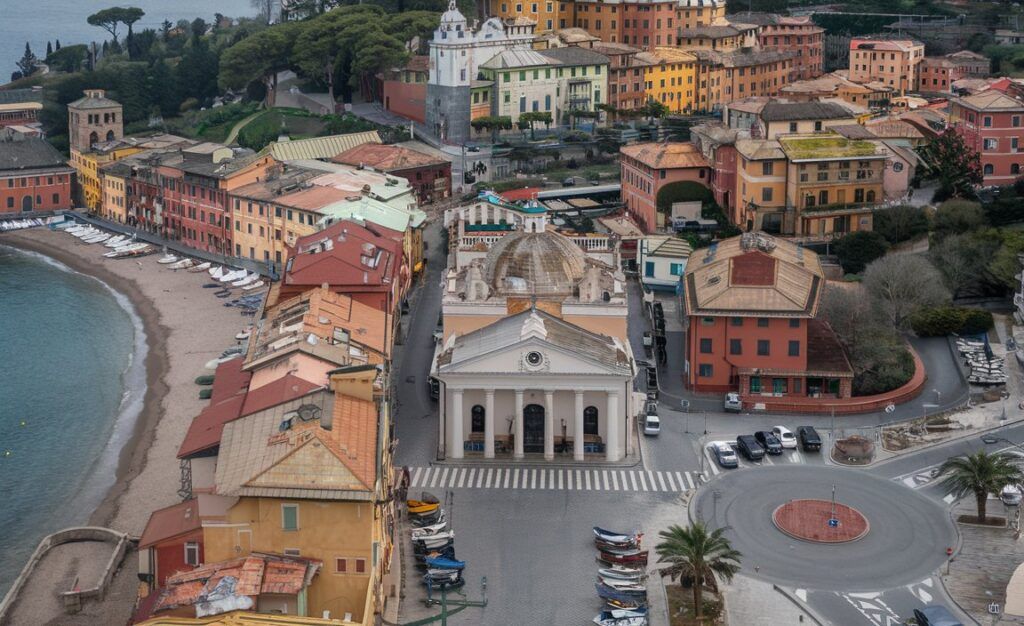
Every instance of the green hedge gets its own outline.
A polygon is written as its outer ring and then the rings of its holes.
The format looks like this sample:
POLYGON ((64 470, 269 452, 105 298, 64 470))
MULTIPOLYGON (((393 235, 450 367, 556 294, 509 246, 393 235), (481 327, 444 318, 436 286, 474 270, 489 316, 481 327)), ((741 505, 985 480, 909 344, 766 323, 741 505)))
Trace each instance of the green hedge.
POLYGON ((985 332, 993 326, 993 316, 989 311, 975 308, 961 308, 948 306, 921 309, 911 317, 911 325, 915 333, 920 337, 943 336, 952 334, 971 335, 985 332))

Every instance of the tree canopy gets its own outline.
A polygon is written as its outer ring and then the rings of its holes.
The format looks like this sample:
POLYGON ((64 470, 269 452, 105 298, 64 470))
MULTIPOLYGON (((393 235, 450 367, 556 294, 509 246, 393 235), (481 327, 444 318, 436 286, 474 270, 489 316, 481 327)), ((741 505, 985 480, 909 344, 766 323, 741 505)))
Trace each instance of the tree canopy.
POLYGON ((955 197, 973 197, 975 187, 983 183, 983 178, 979 152, 966 145, 963 139, 955 130, 949 129, 917 150, 922 158, 924 174, 938 180, 939 188, 935 195, 942 198, 955 197))
POLYGON ((87 23, 104 29, 110 34, 113 41, 118 41, 117 33, 119 24, 126 24, 130 36, 132 32, 132 25, 141 19, 145 14, 142 9, 135 7, 112 7, 101 10, 87 17, 87 23))

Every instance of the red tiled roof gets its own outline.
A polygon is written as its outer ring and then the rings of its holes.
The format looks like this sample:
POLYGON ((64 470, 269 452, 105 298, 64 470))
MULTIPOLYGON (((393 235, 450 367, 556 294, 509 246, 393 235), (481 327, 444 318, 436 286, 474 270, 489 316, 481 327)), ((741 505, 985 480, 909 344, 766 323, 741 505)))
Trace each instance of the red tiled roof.
POLYGON ((449 165, 448 161, 401 146, 367 143, 351 148, 331 158, 333 162, 357 166, 362 165, 386 172, 392 172, 441 165, 449 165))
POLYGON ((621 153, 636 160, 653 169, 706 168, 708 164, 704 156, 694 144, 690 143, 675 142, 657 143, 652 142, 627 145, 620 148, 621 153))
POLYGON ((536 187, 524 187, 524 188, 505 191, 498 195, 508 202, 515 202, 534 199, 536 193, 542 191, 542 188, 536 187))
POLYGON ((210 404, 193 419, 178 451, 178 458, 185 458, 219 445, 223 425, 239 416, 246 396, 251 373, 242 370, 243 358, 237 358, 220 364, 216 370, 210 404))
POLYGON ((243 416, 267 409, 302 396, 320 387, 313 383, 292 374, 288 374, 283 377, 256 389, 250 389, 245 398, 240 414, 243 416))
POLYGON ((397 282, 403 255, 402 238, 403 234, 375 225, 371 228, 344 219, 321 231, 298 239, 294 247, 289 248, 289 258, 283 282, 287 285, 343 285, 359 291, 387 291, 397 282), (384 253, 375 267, 369 267, 362 261, 364 244, 371 244, 384 253), (331 249, 313 253, 308 250, 318 249, 318 243, 331 240, 331 249))
POLYGON ((830 373, 852 375, 852 368, 843 348, 836 335, 828 324, 818 319, 809 319, 808 323, 807 356, 807 372, 830 373))
POLYGON ((199 502, 194 497, 181 503, 153 511, 150 516, 139 542, 139 548, 144 549, 152 546, 160 542, 201 528, 201 522, 199 514, 199 502))
POLYGON ((731 285, 742 286, 773 286, 775 281, 775 259, 763 253, 756 251, 732 258, 731 285))

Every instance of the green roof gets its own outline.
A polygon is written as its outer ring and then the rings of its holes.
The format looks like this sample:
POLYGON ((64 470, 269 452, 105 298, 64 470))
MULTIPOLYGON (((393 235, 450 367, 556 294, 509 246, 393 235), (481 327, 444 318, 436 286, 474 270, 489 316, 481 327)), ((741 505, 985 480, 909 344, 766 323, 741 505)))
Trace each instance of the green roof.
POLYGON ((779 141, 788 157, 794 160, 806 160, 873 156, 877 154, 877 149, 874 143, 862 140, 852 140, 839 136, 826 136, 824 137, 780 138, 779 141))

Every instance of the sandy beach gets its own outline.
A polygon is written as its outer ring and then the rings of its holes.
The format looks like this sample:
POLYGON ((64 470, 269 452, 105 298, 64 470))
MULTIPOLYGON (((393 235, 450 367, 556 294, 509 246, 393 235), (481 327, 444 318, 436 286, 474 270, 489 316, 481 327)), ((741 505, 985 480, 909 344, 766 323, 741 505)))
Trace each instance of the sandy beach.
POLYGON ((179 502, 180 470, 176 452, 192 419, 208 402, 198 398, 199 387, 193 383, 196 376, 213 373, 203 368, 205 363, 236 342, 234 336, 250 322, 251 318, 241 316, 236 308, 222 306, 224 301, 213 296, 213 290, 201 287, 210 280, 208 274, 169 270, 156 262, 160 255, 151 255, 140 259, 112 260, 104 258, 102 245, 87 245, 64 233, 34 229, 0 236, 1 243, 45 254, 78 271, 98 278, 129 298, 143 322, 148 342, 146 365, 147 389, 142 412, 130 438, 121 451, 115 484, 88 521, 92 525, 106 526, 136 536, 140 535, 152 510, 179 502))

